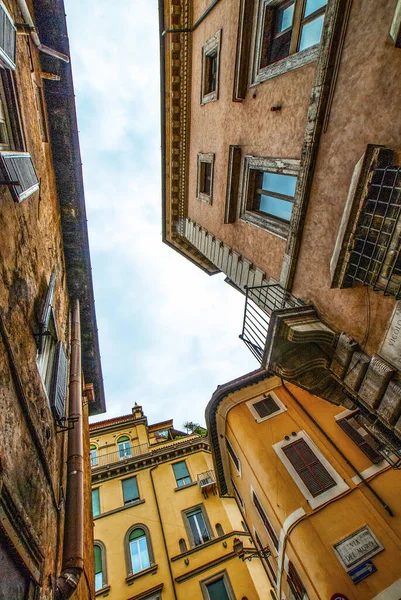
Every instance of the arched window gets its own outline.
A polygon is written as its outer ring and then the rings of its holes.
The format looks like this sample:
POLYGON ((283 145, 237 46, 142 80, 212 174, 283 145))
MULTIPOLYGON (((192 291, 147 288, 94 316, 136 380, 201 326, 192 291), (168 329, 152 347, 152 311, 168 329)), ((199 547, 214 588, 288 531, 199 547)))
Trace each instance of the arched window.
POLYGON ((119 456, 120 460, 121 459, 132 456, 132 452, 131 447, 130 440, 128 436, 121 436, 117 441, 119 456))
POLYGON ((97 540, 94 543, 94 551, 95 573, 95 592, 107 586, 107 579, 106 556, 106 550, 104 545, 101 541, 97 540))
POLYGON ((90 457, 91 467, 93 467, 97 465, 98 464, 98 460, 97 449, 96 445, 92 444, 90 446, 90 457))
POLYGON ((224 535, 224 531, 222 525, 219 523, 217 523, 215 527, 216 527, 216 530, 217 534, 219 537, 224 535))
POLYGON ((187 545, 185 539, 181 538, 179 541, 179 546, 181 554, 182 553, 187 552, 187 545))
POLYGON ((134 574, 149 568, 154 564, 153 555, 149 531, 147 527, 141 523, 130 528, 127 533, 125 539, 126 546, 127 568, 129 575, 134 574))

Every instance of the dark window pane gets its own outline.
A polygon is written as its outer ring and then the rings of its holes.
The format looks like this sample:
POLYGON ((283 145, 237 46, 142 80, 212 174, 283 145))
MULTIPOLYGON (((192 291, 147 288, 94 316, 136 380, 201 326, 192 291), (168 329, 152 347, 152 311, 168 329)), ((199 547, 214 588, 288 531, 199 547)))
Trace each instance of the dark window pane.
POLYGON ((212 583, 206 585, 210 599, 211 600, 230 600, 223 578, 222 578, 212 583))
POLYGON ((210 539, 209 533, 201 510, 200 509, 191 513, 187 514, 188 522, 189 522, 194 541, 195 546, 199 545, 206 542, 210 539))
POLYGON ((183 478, 189 476, 188 470, 185 461, 181 461, 183 462, 179 462, 172 465, 173 467, 174 473, 177 480, 181 478, 183 478))
POLYGON ((212 167, 211 163, 201 162, 200 186, 200 192, 205 195, 210 196, 211 190, 211 177, 212 167))
POLYGON ((124 504, 126 504, 139 499, 139 494, 137 484, 136 477, 126 479, 122 481, 123 488, 123 492, 124 504))
POLYGON ((259 416, 259 417, 263 418, 268 416, 280 410, 279 406, 276 403, 270 395, 266 398, 253 404, 254 409, 255 409, 259 416))

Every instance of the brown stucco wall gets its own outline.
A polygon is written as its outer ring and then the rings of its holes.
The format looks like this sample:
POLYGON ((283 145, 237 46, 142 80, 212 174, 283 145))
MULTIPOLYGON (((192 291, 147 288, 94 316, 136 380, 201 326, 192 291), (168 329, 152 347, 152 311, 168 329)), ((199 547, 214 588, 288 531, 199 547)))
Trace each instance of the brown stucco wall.
POLYGON ((370 353, 378 350, 395 303, 394 299, 369 289, 330 289, 330 263, 354 167, 364 152, 367 144, 380 144, 395 149, 401 145, 400 124, 401 102, 399 76, 401 69, 401 51, 389 44, 387 38, 397 0, 355 0, 353 3, 327 132, 322 135, 312 190, 309 203, 294 284, 294 293, 315 303, 324 318, 338 330, 344 330, 360 342, 367 334, 366 350, 370 353), (371 306, 369 324, 366 315, 367 305, 371 306))
MULTIPOLYGON (((10 519, 22 537, 22 522, 26 526, 28 539, 36 540, 43 558, 42 583, 39 594, 40 600, 54 598, 52 589, 61 564, 64 519, 65 467, 68 433, 56 433, 55 423, 36 363, 36 345, 33 333, 38 332, 37 316, 47 288, 52 270, 56 271, 56 283, 53 303, 59 338, 69 350, 69 299, 67 294, 65 265, 60 225, 60 218, 50 145, 41 141, 32 80, 32 72, 41 85, 40 69, 37 51, 26 36, 17 36, 17 65, 15 77, 27 150, 31 155, 40 181, 40 190, 19 204, 14 203, 6 186, 0 186, 0 316, 4 324, 4 331, 0 337, 0 506, 4 500, 6 490, 16 508, 10 519), (46 468, 50 476, 46 477, 46 468)), ((86 574, 75 597, 81 600, 93 597, 93 542, 90 493, 89 441, 87 406, 84 418, 86 463, 85 530, 86 574)), ((8 2, 7 6, 17 22, 22 21, 15 2, 8 2)), ((7 575, 0 572, 0 580, 7 582, 7 575)))
MULTIPOLYGON (((239 7, 239 0, 222 0, 218 4, 192 35, 191 133, 188 184, 188 216, 275 278, 279 279, 286 241, 251 224, 238 220, 233 224, 224 224, 229 144, 241 145, 243 155, 248 154, 263 157, 301 158, 304 127, 315 67, 314 63, 267 81, 248 90, 246 101, 239 103, 232 102, 239 7), (219 100, 200 106, 202 48, 206 41, 221 29, 222 33, 220 57, 219 100), (197 157, 198 152, 215 153, 213 189, 213 202, 211 206, 196 199, 197 157), (281 112, 271 112, 270 107, 279 104, 283 105, 281 112)), ((194 23, 210 2, 194 1, 194 23)))

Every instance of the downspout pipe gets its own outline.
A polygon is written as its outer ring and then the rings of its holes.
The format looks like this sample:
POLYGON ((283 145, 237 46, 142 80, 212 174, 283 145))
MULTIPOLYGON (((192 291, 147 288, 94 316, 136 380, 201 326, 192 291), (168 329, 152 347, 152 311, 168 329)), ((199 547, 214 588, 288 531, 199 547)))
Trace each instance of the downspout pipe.
POLYGON ((77 588, 84 566, 84 471, 83 448, 83 424, 82 401, 80 321, 79 300, 75 300, 72 313, 70 378, 69 389, 69 417, 73 423, 73 427, 68 432, 67 483, 63 554, 61 573, 57 580, 56 596, 58 600, 68 600, 77 588))
POLYGON ((36 29, 31 15, 25 0, 17 0, 18 5, 22 15, 25 21, 28 26, 32 40, 38 49, 40 51, 44 53, 60 60, 69 64, 70 60, 68 56, 41 43, 36 29))
POLYGON ((169 570, 170 577, 171 579, 174 597, 175 600, 178 600, 175 585, 174 579, 170 562, 167 544, 163 525, 157 495, 153 478, 153 472, 158 466, 158 464, 150 468, 150 477, 154 496, 160 525, 165 549, 169 570))
POLYGON ((360 479, 391 517, 395 516, 394 515, 393 511, 381 497, 372 487, 368 481, 363 476, 337 445, 334 441, 325 431, 309 412, 285 384, 284 380, 281 377, 282 385, 286 391, 291 397, 297 405, 308 417, 319 431, 330 443, 342 458, 360 479))
POLYGON ((212 3, 195 23, 191 28, 166 29, 162 31, 161 35, 163 38, 166 34, 173 33, 192 33, 203 21, 213 9, 219 2, 221 0, 214 0, 212 3))

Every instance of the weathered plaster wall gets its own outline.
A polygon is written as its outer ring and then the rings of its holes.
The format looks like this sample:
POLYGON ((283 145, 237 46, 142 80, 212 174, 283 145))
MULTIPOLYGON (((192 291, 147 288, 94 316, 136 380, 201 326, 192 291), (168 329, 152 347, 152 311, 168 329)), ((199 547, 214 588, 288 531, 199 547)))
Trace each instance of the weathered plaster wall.
MULTIPOLYGON (((192 34, 192 55, 191 126, 188 192, 188 216, 243 255, 250 259, 260 268, 279 280, 285 245, 284 240, 251 224, 238 220, 233 224, 224 224, 229 145, 241 145, 243 155, 248 154, 262 157, 301 158, 304 127, 315 67, 314 63, 267 81, 248 90, 246 101, 239 103, 232 102, 239 7, 239 0, 222 0, 192 34), (220 57, 219 99, 201 106, 200 102, 202 45, 220 29, 222 30, 220 57), (198 152, 215 153, 213 189, 213 201, 211 206, 196 199, 197 159, 198 152), (282 104, 282 111, 272 112, 270 107, 282 104)), ((203 1, 194 1, 194 23, 210 3, 203 1)))
POLYGON ((369 353, 377 351, 395 303, 394 299, 367 288, 338 290, 330 288, 330 262, 354 167, 364 151, 367 144, 380 144, 395 149, 401 146, 401 132, 399 123, 401 108, 399 74, 401 70, 401 51, 388 43, 387 38, 396 4, 396 0, 354 0, 352 8, 327 131, 322 136, 294 284, 294 293, 304 299, 313 301, 323 317, 338 330, 344 330, 360 342, 369 330, 366 348, 369 353), (366 305, 370 305, 370 320, 368 325, 366 315, 366 305))

